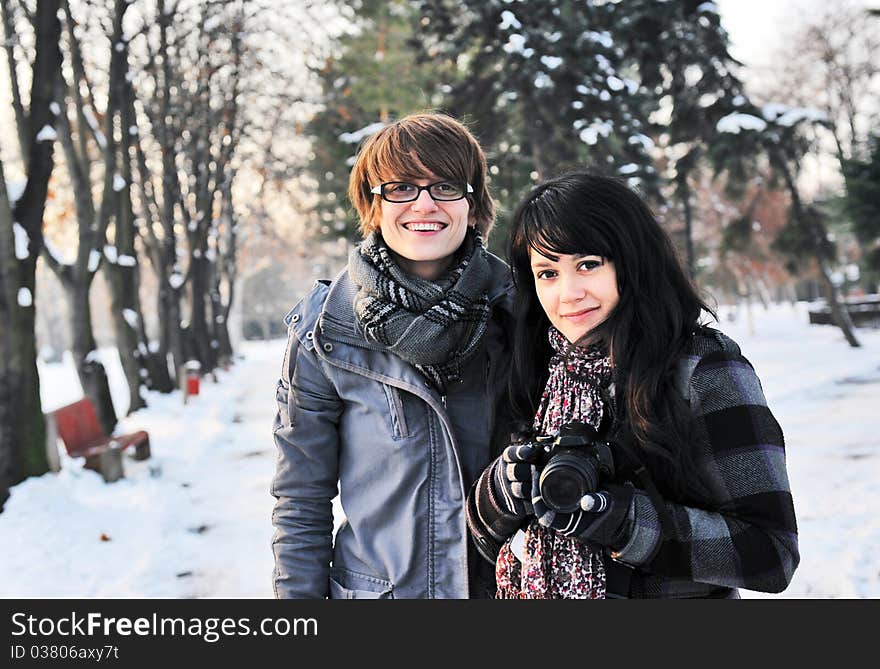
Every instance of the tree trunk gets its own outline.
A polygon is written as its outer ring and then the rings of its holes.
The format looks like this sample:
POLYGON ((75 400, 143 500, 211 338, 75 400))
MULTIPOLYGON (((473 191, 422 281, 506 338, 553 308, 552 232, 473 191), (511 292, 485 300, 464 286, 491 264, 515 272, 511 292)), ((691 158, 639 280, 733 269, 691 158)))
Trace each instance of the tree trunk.
POLYGON ((687 173, 684 173, 678 181, 679 188, 676 191, 679 197, 683 207, 685 226, 685 245, 687 270, 689 275, 692 280, 696 278, 695 256, 694 252, 692 224, 691 191, 687 180, 687 173))
MULTIPOLYGON (((132 142, 129 128, 134 127, 133 110, 126 90, 127 53, 124 48, 118 52, 119 66, 111 68, 112 109, 118 109, 122 131, 120 149, 118 153, 112 137, 108 138, 113 152, 109 159, 114 164, 119 160, 123 184, 121 189, 114 186, 115 214, 115 245, 117 257, 104 264, 112 299, 112 307, 116 344, 129 389, 129 414, 147 405, 141 394, 142 377, 149 375, 147 362, 149 357, 138 290, 139 282, 139 267, 135 246, 134 216, 130 192, 132 177, 130 150, 132 142)), ((114 33, 121 32, 121 21, 125 10, 117 2, 117 20, 119 24, 114 33)))
POLYGON ((142 371, 147 374, 146 360, 149 352, 139 339, 138 332, 142 318, 137 301, 132 298, 132 289, 137 289, 133 276, 136 267, 129 267, 107 262, 103 267, 111 295, 111 309, 114 327, 116 345, 129 390, 129 414, 147 405, 140 392, 142 381, 142 371))
POLYGON ((225 367, 231 364, 234 355, 228 328, 228 321, 234 297, 234 276, 229 278, 229 294, 227 303, 223 304, 220 288, 220 279, 221 273, 218 268, 214 289, 212 293, 213 302, 215 335, 218 343, 217 352, 219 364, 225 367))
POLYGON ((177 259, 174 208, 178 195, 176 185, 177 174, 174 159, 173 140, 165 140, 172 142, 172 146, 162 145, 163 161, 163 174, 162 178, 163 206, 162 213, 164 237, 159 250, 161 272, 159 276, 159 293, 160 319, 164 320, 163 335, 164 340, 159 347, 171 352, 176 386, 180 383, 179 375, 186 361, 186 356, 181 321, 181 285, 169 285, 170 278, 177 275, 177 259))
POLYGON ((34 309, 19 309, 18 318, 6 319, 10 304, 0 296, 0 394, 0 511, 8 495, 9 488, 28 477, 41 475, 49 471, 46 453, 46 431, 40 396, 40 383, 36 361, 36 348, 34 335, 34 309))
MULTIPOLYGON (((45 427, 40 397, 35 335, 35 312, 33 304, 26 306, 19 304, 19 290, 30 284, 29 292, 34 292, 34 270, 30 269, 30 282, 27 273, 27 261, 19 263, 14 254, 11 212, 5 189, 0 187, 0 209, 3 213, 0 222, 0 511, 8 495, 9 488, 29 476, 40 475, 48 471, 45 444, 45 427)), ((5 184, 2 166, 0 163, 0 184, 5 184)))
POLYGON ((803 208, 793 176, 783 158, 775 152, 771 152, 771 158, 782 174, 792 199, 792 207, 795 219, 800 227, 810 226, 808 232, 813 243, 814 256, 819 268, 820 280, 835 323, 841 330, 851 347, 860 347, 860 343, 855 335, 855 329, 848 312, 841 302, 838 290, 831 280, 831 271, 822 253, 822 248, 827 236, 824 226, 818 221, 806 222, 803 208))
POLYGON ((216 365, 216 358, 211 343, 213 338, 207 317, 207 305, 206 300, 211 284, 209 276, 210 264, 202 253, 199 258, 193 257, 191 268, 191 298, 192 311, 190 321, 190 331, 196 350, 196 356, 201 364, 203 372, 213 370, 216 365))
MULTIPOLYGON (((149 374, 147 384, 150 389, 169 394, 176 388, 175 375, 169 371, 169 336, 168 315, 166 305, 171 288, 168 283, 169 272, 165 265, 162 245, 152 229, 152 219, 160 214, 151 183, 151 174, 138 136, 133 139, 139 178, 138 183, 143 216, 145 224, 140 230, 143 243, 158 279, 157 312, 159 323, 158 339, 154 342, 150 342, 143 323, 142 340, 147 343, 148 353, 146 362, 149 374)), ((134 117, 134 90, 127 81, 127 106, 130 115, 134 117)))
POLYGON ((112 434, 117 422, 117 418, 113 405, 105 368, 98 357, 92 328, 91 311, 89 300, 89 284, 73 283, 66 286, 71 307, 72 320, 71 327, 73 335, 73 357, 84 394, 92 400, 100 423, 106 434, 112 434))
POLYGON ((171 354, 175 383, 179 385, 183 367, 187 359, 186 349, 181 321, 182 316, 179 291, 167 285, 164 289, 160 288, 159 294, 160 306, 160 320, 164 321, 163 335, 167 342, 166 350, 171 354))

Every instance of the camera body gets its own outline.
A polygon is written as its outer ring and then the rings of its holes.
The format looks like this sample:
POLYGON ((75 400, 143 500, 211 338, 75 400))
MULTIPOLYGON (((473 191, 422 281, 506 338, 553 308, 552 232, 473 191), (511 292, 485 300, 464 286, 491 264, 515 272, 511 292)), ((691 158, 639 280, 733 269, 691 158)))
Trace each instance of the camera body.
POLYGON ((557 435, 542 435, 535 438, 534 445, 539 452, 537 465, 540 469, 539 487, 541 495, 547 507, 557 512, 569 513, 580 509, 579 502, 585 493, 597 491, 600 482, 614 477, 614 469, 612 453, 608 444, 600 440, 597 431, 590 425, 575 420, 562 427, 557 435))

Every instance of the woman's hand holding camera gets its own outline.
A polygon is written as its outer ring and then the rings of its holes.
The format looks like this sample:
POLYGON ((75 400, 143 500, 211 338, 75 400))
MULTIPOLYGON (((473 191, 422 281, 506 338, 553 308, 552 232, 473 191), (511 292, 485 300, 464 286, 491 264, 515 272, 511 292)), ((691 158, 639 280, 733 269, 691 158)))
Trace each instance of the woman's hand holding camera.
POLYGON ((634 492, 634 487, 608 484, 600 491, 585 494, 580 501, 581 509, 569 513, 557 512, 550 509, 541 497, 539 486, 536 481, 533 485, 532 500, 534 513, 539 523, 564 535, 583 541, 618 549, 626 542, 626 520, 634 492))
POLYGON ((533 482, 537 480, 535 462, 538 455, 537 449, 531 444, 515 444, 507 447, 493 465, 492 476, 492 483, 499 505, 509 514, 521 518, 535 514, 531 502, 533 482))

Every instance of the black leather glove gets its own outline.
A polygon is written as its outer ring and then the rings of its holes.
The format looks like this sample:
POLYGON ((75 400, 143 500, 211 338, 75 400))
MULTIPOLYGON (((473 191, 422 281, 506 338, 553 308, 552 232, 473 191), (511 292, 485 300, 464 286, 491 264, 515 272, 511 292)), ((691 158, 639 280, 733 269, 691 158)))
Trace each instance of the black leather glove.
POLYGON ((586 543, 593 543, 616 550, 625 545, 628 539, 625 535, 627 516, 635 489, 631 486, 605 485, 603 490, 586 494, 581 500, 581 509, 570 513, 555 512, 546 505, 541 497, 539 488, 536 481, 533 486, 532 502, 535 516, 541 525, 553 529, 566 536, 575 538, 586 543))
POLYGON ((506 513, 521 518, 534 514, 531 500, 533 481, 537 479, 534 462, 538 454, 537 450, 530 444, 515 444, 507 447, 499 458, 493 463, 492 480, 493 490, 500 506, 506 513))

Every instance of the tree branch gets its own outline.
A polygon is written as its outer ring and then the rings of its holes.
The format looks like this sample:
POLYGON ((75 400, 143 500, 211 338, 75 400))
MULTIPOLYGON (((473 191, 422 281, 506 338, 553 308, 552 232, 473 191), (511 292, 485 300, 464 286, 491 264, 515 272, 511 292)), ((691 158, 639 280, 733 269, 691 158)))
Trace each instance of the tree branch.
POLYGON ((25 171, 28 169, 28 154, 30 131, 28 116, 22 102, 17 70, 18 63, 15 53, 15 47, 18 43, 18 38, 15 30, 14 19, 9 0, 0 0, 0 11, 2 11, 2 19, 10 80, 13 110, 15 117, 20 150, 25 171))

